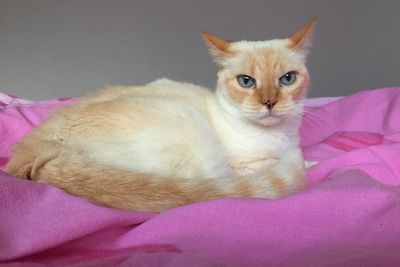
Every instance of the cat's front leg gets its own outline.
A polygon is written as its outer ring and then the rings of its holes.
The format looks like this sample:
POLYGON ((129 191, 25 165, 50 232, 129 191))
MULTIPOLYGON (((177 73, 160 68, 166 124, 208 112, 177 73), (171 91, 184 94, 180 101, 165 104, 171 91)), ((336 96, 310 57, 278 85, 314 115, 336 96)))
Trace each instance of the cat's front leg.
MULTIPOLYGON (((237 163, 235 169, 236 173, 240 176, 252 175, 256 175, 260 174, 265 173, 268 169, 279 161, 279 158, 261 158, 263 159, 259 159, 250 161, 244 161, 237 163)), ((304 160, 304 165, 305 169, 307 169, 313 167, 319 163, 316 161, 308 161, 304 160)))
POLYGON ((242 161, 236 164, 235 170, 238 176, 258 175, 263 173, 269 168, 273 165, 277 163, 279 159, 277 158, 262 158, 260 159, 248 161, 242 161))
POLYGON ((298 147, 292 147, 285 151, 282 156, 277 163, 270 167, 267 172, 267 181, 272 184, 275 189, 276 197, 282 197, 300 190, 304 188, 308 184, 306 176, 306 162, 303 157, 301 149, 298 147))

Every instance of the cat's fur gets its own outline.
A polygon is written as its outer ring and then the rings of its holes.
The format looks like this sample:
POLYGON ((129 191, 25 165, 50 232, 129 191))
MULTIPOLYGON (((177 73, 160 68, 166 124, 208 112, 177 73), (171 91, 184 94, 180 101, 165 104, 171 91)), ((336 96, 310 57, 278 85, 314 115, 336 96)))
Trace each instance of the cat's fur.
POLYGON ((309 78, 305 63, 307 49, 315 19, 288 38, 267 41, 251 42, 247 41, 231 42, 207 33, 203 33, 218 66, 218 81, 215 93, 199 86, 162 79, 143 86, 128 87, 122 86, 112 86, 87 96, 50 116, 45 122, 13 147, 12 157, 6 168, 9 173, 27 179, 52 184, 72 194, 93 200, 111 207, 149 211, 159 211, 193 202, 223 197, 249 197, 278 198, 301 189, 305 184, 304 162, 299 147, 298 129, 309 78), (245 89, 239 86, 236 76, 241 74, 250 75, 256 79, 257 85, 255 89, 245 89), (288 71, 297 72, 297 81, 292 85, 283 88, 277 80, 288 71), (271 110, 266 106, 266 102, 275 104, 271 110))

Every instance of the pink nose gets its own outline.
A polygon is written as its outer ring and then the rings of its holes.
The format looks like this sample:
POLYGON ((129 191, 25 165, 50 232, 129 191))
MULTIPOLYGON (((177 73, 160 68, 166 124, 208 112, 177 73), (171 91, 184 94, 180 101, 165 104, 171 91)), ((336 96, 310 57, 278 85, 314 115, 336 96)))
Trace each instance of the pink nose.
POLYGON ((273 110, 272 109, 277 102, 278 101, 272 100, 268 100, 263 103, 269 110, 273 110))

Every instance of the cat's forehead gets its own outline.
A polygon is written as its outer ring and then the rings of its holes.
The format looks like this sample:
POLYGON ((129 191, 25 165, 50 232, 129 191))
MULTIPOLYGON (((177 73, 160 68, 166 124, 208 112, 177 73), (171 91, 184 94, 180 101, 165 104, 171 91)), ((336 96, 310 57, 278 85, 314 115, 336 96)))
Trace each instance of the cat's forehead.
POLYGON ((240 52, 246 52, 263 51, 268 52, 266 51, 271 50, 288 49, 290 45, 290 41, 286 39, 272 39, 274 40, 260 41, 246 41, 246 40, 235 42, 232 45, 233 50, 240 52))
POLYGON ((236 69, 253 72, 257 69, 261 71, 268 69, 275 69, 279 72, 283 69, 290 68, 301 64, 300 59, 292 49, 291 51, 289 41, 282 39, 274 39, 276 40, 262 41, 240 41, 235 43, 234 49, 236 52, 236 57, 233 57, 234 61, 233 62, 232 67, 236 69))
POLYGON ((267 61, 271 63, 275 62, 284 63, 287 61, 296 61, 296 54, 290 47, 290 42, 285 39, 274 39, 276 40, 260 41, 240 41, 235 43, 234 49, 236 52, 237 58, 241 61, 247 61, 251 59, 250 61, 264 63, 267 61))

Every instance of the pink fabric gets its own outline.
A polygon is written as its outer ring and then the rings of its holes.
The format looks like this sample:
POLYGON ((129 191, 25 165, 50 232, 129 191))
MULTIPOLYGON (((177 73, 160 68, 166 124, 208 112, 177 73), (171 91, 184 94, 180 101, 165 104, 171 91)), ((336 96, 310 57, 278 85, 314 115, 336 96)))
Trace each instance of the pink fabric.
MULTIPOLYGON (((83 199, 71 196, 52 186, 21 180, 0 172, 0 264, 6 266, 400 266, 400 87, 367 91, 318 105, 313 100, 305 116, 301 131, 305 158, 320 163, 309 169, 308 174, 311 186, 304 191, 281 200, 272 201, 261 199, 223 199, 193 204, 156 214, 122 211, 101 207, 83 199)), ((57 100, 36 103, 0 94, 0 164, 4 165, 8 159, 10 146, 44 118, 49 111, 61 104, 68 104, 71 99, 61 103, 57 100)))

